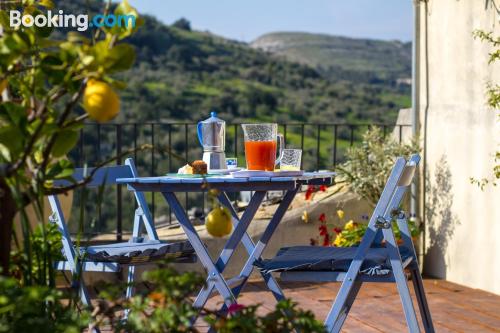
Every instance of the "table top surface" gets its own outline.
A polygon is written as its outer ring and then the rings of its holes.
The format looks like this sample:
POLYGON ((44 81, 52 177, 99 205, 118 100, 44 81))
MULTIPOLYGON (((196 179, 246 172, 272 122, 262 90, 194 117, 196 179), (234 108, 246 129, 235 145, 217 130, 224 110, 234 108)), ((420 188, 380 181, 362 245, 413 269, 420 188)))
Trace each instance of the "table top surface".
POLYGON ((234 177, 230 175, 226 175, 205 177, 190 177, 174 176, 176 177, 168 176, 147 177, 125 178, 121 178, 117 179, 117 183, 124 184, 131 184, 135 183, 146 184, 191 184, 214 183, 237 183, 260 182, 289 182, 302 181, 306 182, 310 180, 323 179, 332 179, 336 173, 328 171, 321 171, 317 172, 306 172, 300 176, 282 176, 264 177, 260 176, 254 177, 234 177))
POLYGON ((122 178, 117 179, 117 183, 122 184, 127 184, 130 188, 140 191, 174 192, 179 191, 205 191, 207 187, 230 191, 263 190, 285 190, 294 188, 298 185, 331 185, 336 173, 328 171, 321 171, 319 172, 306 172, 300 176, 253 177, 234 177, 230 175, 215 176, 195 178, 166 176, 150 177, 122 178))

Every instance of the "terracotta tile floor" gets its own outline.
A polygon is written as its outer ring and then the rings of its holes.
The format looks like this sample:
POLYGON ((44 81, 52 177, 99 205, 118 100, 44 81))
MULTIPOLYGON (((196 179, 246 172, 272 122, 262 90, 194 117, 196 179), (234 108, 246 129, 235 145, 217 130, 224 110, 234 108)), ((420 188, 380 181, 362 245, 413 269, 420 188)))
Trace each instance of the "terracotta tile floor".
MULTIPOLYGON (((482 291, 461 286, 447 281, 426 279, 424 284, 436 331, 441 332, 500 332, 500 296, 482 291)), ((354 304, 342 332, 406 332, 407 330, 398 293, 394 284, 387 283, 365 283, 362 288, 354 304)), ((302 308, 312 310, 320 320, 324 320, 340 285, 339 283, 316 284, 302 283, 282 283, 280 283, 286 295, 296 301, 302 308)), ((247 285, 238 301, 243 304, 262 304, 261 311, 265 312, 270 310, 275 304, 275 300, 262 282, 253 281, 247 285)), ((213 297, 207 305, 212 308, 220 305, 221 301, 220 297, 213 297)), ((206 328, 202 324, 198 325, 203 332, 206 328)))
MULTIPOLYGON (((425 279, 424 284, 436 332, 500 332, 500 296, 476 289, 467 288, 453 283, 441 280, 425 279)), ((343 328, 342 332, 407 332, 406 326, 399 297, 394 283, 364 283, 343 328)), ((319 320, 323 321, 327 314, 340 285, 339 283, 314 284, 306 283, 287 283, 281 282, 285 295, 297 302, 301 308, 313 311, 319 320)), ((261 304, 260 313, 264 314, 272 309, 276 302, 271 294, 260 281, 250 281, 247 285, 239 299, 240 304, 261 304)), ((211 309, 219 308, 222 302, 218 295, 210 299, 207 305, 211 309)), ((202 332, 208 331, 208 327, 199 319, 195 326, 202 332)), ((109 327, 101 327, 102 332, 109 332, 109 327)), ((413 306, 417 307, 415 298, 413 306)))

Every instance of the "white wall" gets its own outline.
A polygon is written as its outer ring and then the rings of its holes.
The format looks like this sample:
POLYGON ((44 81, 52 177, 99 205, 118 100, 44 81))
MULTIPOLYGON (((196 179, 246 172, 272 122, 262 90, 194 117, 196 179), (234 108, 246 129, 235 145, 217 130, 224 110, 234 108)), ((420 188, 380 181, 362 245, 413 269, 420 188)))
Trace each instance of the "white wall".
POLYGON ((464 285, 500 294, 500 187, 487 186, 483 191, 470 183, 470 177, 480 178, 492 174, 494 152, 500 148, 500 121, 497 110, 490 110, 486 104, 485 86, 488 81, 500 83, 500 65, 488 65, 488 52, 493 51, 489 45, 473 38, 472 32, 477 29, 494 32, 494 36, 500 36, 500 17, 492 6, 493 0, 429 0, 427 4, 421 2, 420 53, 420 132, 425 135, 424 171, 428 177, 423 198, 427 230, 424 273, 464 285))

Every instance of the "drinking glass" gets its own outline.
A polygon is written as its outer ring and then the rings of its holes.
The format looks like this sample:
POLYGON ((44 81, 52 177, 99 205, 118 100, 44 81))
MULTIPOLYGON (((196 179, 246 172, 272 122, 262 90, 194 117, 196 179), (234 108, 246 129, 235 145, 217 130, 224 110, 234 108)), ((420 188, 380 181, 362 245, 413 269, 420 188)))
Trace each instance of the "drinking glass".
POLYGON ((301 160, 302 150, 300 149, 283 149, 280 162, 280 170, 283 171, 299 171, 301 167, 301 160))
POLYGON ((278 125, 274 123, 270 123, 268 124, 242 124, 244 135, 245 155, 248 170, 253 170, 274 171, 276 164, 280 162, 280 158, 276 159, 277 143, 278 139, 280 151, 278 156, 281 156, 284 145, 284 139, 283 135, 277 133, 278 125))

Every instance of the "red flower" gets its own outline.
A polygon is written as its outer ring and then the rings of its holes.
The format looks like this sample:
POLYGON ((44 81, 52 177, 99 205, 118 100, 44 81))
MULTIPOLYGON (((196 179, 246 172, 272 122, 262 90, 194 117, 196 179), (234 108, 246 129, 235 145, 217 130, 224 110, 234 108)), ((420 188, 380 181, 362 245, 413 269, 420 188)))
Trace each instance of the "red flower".
POLYGON ((326 220, 326 216, 323 212, 319 217, 319 222, 320 220, 323 224, 326 220))
POLYGON ((231 315, 236 313, 244 309, 245 307, 246 306, 236 303, 232 303, 228 308, 228 313, 231 315))
POLYGON ((327 186, 325 185, 321 185, 319 188, 320 191, 325 192, 327 190, 327 186))
POLYGON ((324 237, 323 242, 323 246, 329 246, 330 244, 330 239, 329 234, 326 234, 324 237))
POLYGON ((305 193, 305 200, 310 200, 313 194, 314 190, 314 186, 310 185, 308 185, 308 187, 305 193))
POLYGON ((320 236, 328 235, 328 231, 326 225, 320 225, 318 228, 320 232, 320 234, 319 232, 320 236))
POLYGON ((337 227, 333 229, 336 234, 339 234, 343 231, 339 228, 337 227))

